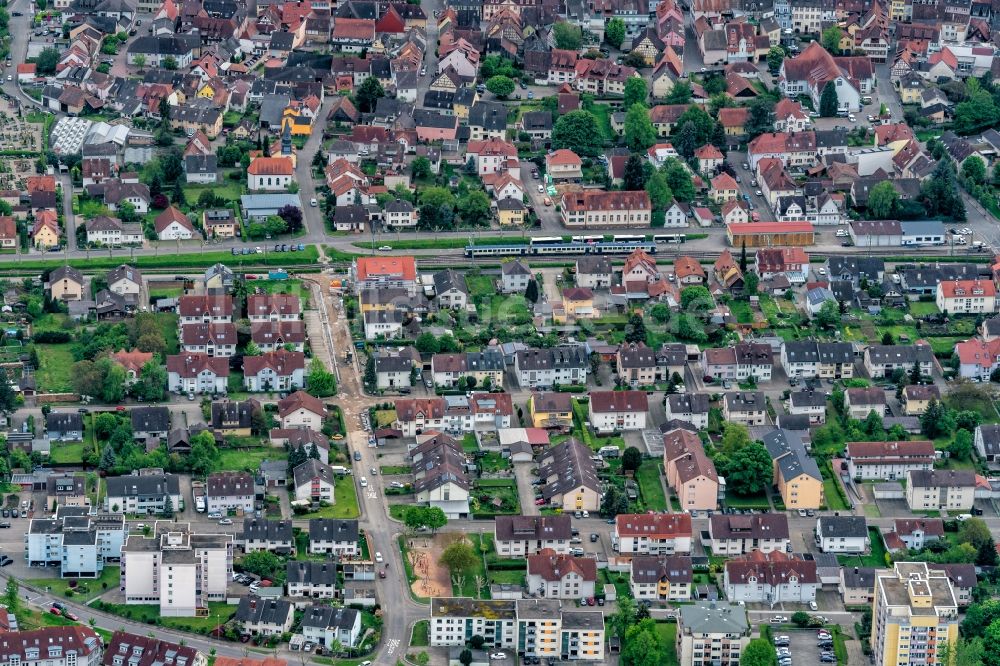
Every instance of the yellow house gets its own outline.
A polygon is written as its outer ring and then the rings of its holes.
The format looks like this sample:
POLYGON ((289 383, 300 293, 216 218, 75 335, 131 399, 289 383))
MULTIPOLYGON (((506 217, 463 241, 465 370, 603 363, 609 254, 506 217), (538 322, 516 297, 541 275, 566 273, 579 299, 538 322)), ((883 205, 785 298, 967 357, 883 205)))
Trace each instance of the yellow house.
POLYGON ((497 217, 501 227, 506 226, 521 225, 525 224, 526 208, 522 202, 513 198, 506 198, 497 202, 497 217))
POLYGON ((471 109, 479 100, 479 93, 473 88, 466 88, 467 93, 459 93, 455 95, 452 109, 455 116, 462 120, 467 120, 471 109))
POLYGON ((308 137, 312 131, 312 121, 309 117, 303 116, 297 109, 287 108, 283 111, 282 124, 282 130, 289 125, 293 136, 304 136, 308 137))
POLYGON ((909 19, 907 8, 908 3, 904 0, 891 0, 889 11, 891 21, 904 21, 909 19))
POLYGON ((80 271, 67 264, 52 271, 49 277, 48 287, 51 299, 55 301, 61 301, 82 300, 84 291, 84 278, 80 271))
POLYGON ((563 298, 563 309, 567 317, 573 317, 579 319, 588 319, 596 317, 597 313, 594 307, 594 297, 593 292, 590 288, 582 287, 570 287, 563 290, 562 294, 563 298))
POLYGON ((787 510, 805 509, 820 509, 824 503, 823 479, 816 461, 808 455, 800 438, 786 430, 776 430, 763 437, 764 444, 773 459, 773 482, 777 487, 787 510))
POLYGON ((910 385, 903 388, 904 406, 904 411, 906 416, 919 416, 925 413, 932 400, 941 400, 940 390, 934 385, 910 385))
POLYGON ((849 54, 853 51, 855 43, 855 35, 860 30, 860 26, 856 21, 842 31, 842 35, 839 44, 840 53, 832 55, 849 54))
POLYGON ((32 243, 35 248, 42 249, 54 247, 60 245, 60 236, 58 230, 53 224, 44 222, 41 220, 37 220, 32 231, 32 243))
POLYGON ((557 428, 569 430, 573 425, 572 403, 570 393, 542 392, 532 394, 528 404, 533 427, 538 428, 557 428))
POLYGON ((925 88, 922 80, 915 76, 902 79, 899 83, 899 94, 903 104, 919 104, 922 100, 922 94, 925 88))

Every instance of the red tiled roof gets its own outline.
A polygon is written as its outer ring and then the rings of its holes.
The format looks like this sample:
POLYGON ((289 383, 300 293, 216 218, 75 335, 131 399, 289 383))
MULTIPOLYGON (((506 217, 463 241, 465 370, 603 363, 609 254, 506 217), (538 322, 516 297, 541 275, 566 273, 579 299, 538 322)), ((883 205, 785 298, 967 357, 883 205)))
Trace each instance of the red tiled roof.
POLYGON ((938 286, 945 298, 986 297, 996 297, 996 286, 992 281, 986 280, 947 280, 940 282, 938 286))
POLYGON ((619 537, 626 536, 634 536, 658 538, 692 536, 692 526, 691 515, 684 513, 673 514, 657 513, 655 514, 619 514, 616 518, 615 532, 619 537))
POLYGON ((411 281, 416 279, 416 266, 414 256, 393 256, 391 257, 359 257, 356 261, 356 272, 358 281, 364 281, 377 276, 400 276, 400 279, 411 281))

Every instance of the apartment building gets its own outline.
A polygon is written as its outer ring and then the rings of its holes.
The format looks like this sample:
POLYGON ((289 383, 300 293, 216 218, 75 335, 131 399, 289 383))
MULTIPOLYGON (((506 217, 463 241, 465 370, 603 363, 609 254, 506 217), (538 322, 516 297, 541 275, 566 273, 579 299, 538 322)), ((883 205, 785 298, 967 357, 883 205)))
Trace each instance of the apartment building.
POLYGON ((103 666, 156 666, 167 663, 171 666, 207 666, 207 656, 189 646, 162 640, 155 637, 133 634, 122 631, 115 631, 104 653, 103 666))
POLYGON ((675 514, 660 513, 658 514, 620 514, 616 516, 612 541, 622 556, 643 555, 657 555, 690 554, 691 550, 692 526, 691 515, 683 513, 675 514))
POLYGON ((561 219, 565 228, 578 229, 618 227, 623 228, 645 228, 651 225, 651 204, 648 194, 643 191, 611 192, 595 190, 584 190, 564 193, 561 199, 561 219))
POLYGON ((232 576, 234 538, 228 534, 200 534, 192 532, 189 523, 156 521, 150 535, 129 534, 121 551, 121 585, 126 604, 157 604, 161 616, 178 617, 193 617, 211 601, 223 601, 232 576))
POLYGON ((709 524, 709 536, 713 554, 726 556, 746 554, 755 550, 767 553, 774 551, 786 551, 790 544, 790 537, 787 516, 783 513, 769 513, 765 514, 739 515, 712 514, 709 524))
POLYGON ((529 593, 552 599, 564 599, 575 600, 594 596, 597 573, 597 563, 594 557, 577 557, 546 550, 539 553, 527 556, 527 571, 525 586, 529 593))
POLYGON ((936 456, 933 442, 925 440, 910 441, 866 442, 848 442, 846 446, 846 458, 849 476, 857 480, 893 480, 905 478, 910 470, 932 470, 936 456))
POLYGON ((949 280, 941 281, 936 288, 935 301, 941 313, 954 314, 970 314, 993 313, 997 312, 996 287, 992 280, 949 280))
POLYGON ((705 349, 702 353, 701 362, 705 376, 712 377, 714 381, 745 381, 751 378, 757 382, 771 382, 773 366, 773 355, 769 344, 760 343, 742 342, 730 347, 705 349))
POLYGON ((926 562, 895 562, 891 570, 877 570, 875 577, 873 623, 870 642, 875 666, 894 666, 898 664, 913 663, 940 664, 936 657, 944 646, 954 646, 958 639, 958 605, 953 587, 945 572, 932 570, 926 562))
POLYGON ((750 641, 751 630, 745 606, 719 601, 713 601, 681 606, 677 624, 677 654, 679 663, 683 666, 738 666, 743 649, 750 641))
POLYGON ((951 511, 969 511, 973 507, 976 484, 974 471, 969 470, 909 470, 906 475, 906 487, 905 494, 908 505, 912 511, 946 510, 951 511))
POLYGON ((5 666, 31 665, 44 664, 48 666, 99 666, 102 662, 103 646, 101 637, 90 627, 76 624, 68 626, 53 626, 24 631, 5 631, 2 638, 4 651, 2 662, 5 666))
POLYGON ((778 488, 787 509, 819 509, 823 503, 823 479, 816 461, 808 454, 800 437, 792 431, 785 429, 777 429, 763 436, 763 443, 774 460, 773 481, 778 488))
POLYGON ((935 362, 933 352, 930 346, 926 344, 921 343, 910 345, 871 345, 864 351, 864 366, 870 377, 877 379, 890 378, 895 370, 899 369, 905 372, 911 371, 915 363, 919 365, 921 373, 926 376, 931 376, 935 362))
POLYGON ((179 477, 173 474, 167 474, 155 469, 133 471, 131 475, 106 477, 105 482, 107 488, 103 506, 105 512, 135 514, 159 514, 166 513, 168 508, 173 511, 183 510, 184 504, 181 494, 179 477))
POLYGON ((107 563, 119 561, 126 531, 124 516, 120 514, 92 513, 89 507, 59 506, 53 519, 30 519, 28 530, 24 535, 26 565, 38 567, 58 566, 62 578, 98 578, 107 563))
POLYGON ((627 390, 629 391, 592 391, 590 395, 589 408, 590 414, 589 418, 591 426, 599 433, 607 433, 629 431, 644 430, 646 426, 648 403, 645 391, 627 390))
POLYGON ((679 602, 691 601, 693 573, 691 556, 681 555, 655 555, 653 556, 637 556, 630 559, 630 586, 635 600, 679 602))
POLYGON ((208 513, 227 513, 231 511, 247 513, 254 511, 255 499, 255 487, 252 475, 246 472, 218 472, 208 476, 206 484, 206 505, 208 513))
POLYGON ((548 388, 554 385, 575 385, 585 383, 590 364, 585 349, 581 346, 564 346, 545 349, 534 349, 518 350, 515 355, 514 370, 521 388, 548 388))
POLYGON ((563 442, 550 447, 536 457, 538 468, 537 475, 542 483, 540 490, 543 499, 551 506, 560 507, 565 511, 599 511, 601 496, 601 485, 597 477, 592 450, 574 438, 570 438, 563 442))
POLYGON ((667 483, 674 490, 684 511, 714 511, 717 507, 720 496, 724 496, 724 487, 713 462, 706 454, 700 436, 684 428, 676 428, 664 434, 664 467, 667 483))
POLYGON ((494 542, 498 556, 509 558, 521 558, 538 553, 546 548, 561 554, 569 553, 570 541, 572 537, 571 518, 568 514, 542 516, 497 516, 495 520, 494 533, 494 542))
POLYGON ((748 554, 735 557, 725 562, 724 589, 727 599, 732 602, 806 603, 815 600, 820 583, 817 573, 817 563, 813 560, 805 560, 778 550, 766 553, 754 551, 748 554))
POLYGON ((780 362, 787 375, 791 378, 807 378, 816 377, 836 379, 853 377, 854 363, 853 347, 850 343, 824 342, 813 340, 800 340, 796 341, 787 341, 782 344, 780 355, 780 362))

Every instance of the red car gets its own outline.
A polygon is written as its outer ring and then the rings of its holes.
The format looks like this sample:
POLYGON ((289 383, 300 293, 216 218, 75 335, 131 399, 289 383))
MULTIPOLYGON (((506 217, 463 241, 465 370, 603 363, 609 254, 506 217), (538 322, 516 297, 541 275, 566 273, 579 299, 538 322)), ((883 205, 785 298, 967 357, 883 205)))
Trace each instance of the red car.
POLYGON ((64 611, 63 616, 73 621, 79 621, 79 617, 75 614, 69 611, 64 611))
POLYGON ((57 608, 53 607, 49 609, 50 613, 57 616, 61 616, 62 614, 60 610, 57 608))
POLYGON ((534 501, 536 506, 541 506, 545 504, 545 502, 544 498, 540 498, 534 501))
POLYGON ((119 412, 123 412, 127 409, 123 406, 120 405, 115 408, 115 411, 119 412))
POLYGON ((386 578, 386 574, 385 570, 380 570, 379 572, 379 576, 381 579, 385 579, 386 578))

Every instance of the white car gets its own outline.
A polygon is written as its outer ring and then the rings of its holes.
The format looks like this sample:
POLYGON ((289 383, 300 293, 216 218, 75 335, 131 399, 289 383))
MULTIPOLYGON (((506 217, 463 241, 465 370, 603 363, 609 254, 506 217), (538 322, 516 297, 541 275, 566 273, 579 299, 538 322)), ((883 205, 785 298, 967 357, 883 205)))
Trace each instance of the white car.
POLYGON ((809 605, 810 610, 814 611, 818 611, 818 606, 816 602, 814 601, 810 601, 808 605, 809 605))
POLYGON ((387 245, 383 245, 385 246, 381 246, 377 249, 380 251, 387 252, 392 250, 392 247, 387 245))
POLYGON ((966 227, 960 230, 960 231, 963 235, 967 235, 972 234, 972 230, 970 228, 966 227))
POLYGON ((827 272, 826 269, 821 267, 817 269, 817 273, 822 276, 825 276, 827 272))
POLYGON ((856 115, 850 114, 849 113, 848 120, 853 123, 857 121, 856 115))
POLYGON ((754 193, 758 196, 763 196, 762 190, 758 189, 754 193))
POLYGON ((585 510, 582 513, 582 517, 585 518, 589 518, 589 512, 585 510))
POLYGON ((846 237, 849 235, 848 231, 841 229, 836 232, 836 236, 839 237, 846 237))
POLYGON ((539 184, 537 187, 537 191, 540 193, 544 193, 545 189, 543 185, 539 184))
POLYGON ((310 201, 310 206, 313 207, 317 207, 318 205, 317 199, 315 198, 311 198, 310 201))
POLYGON ((490 658, 496 660, 502 660, 506 659, 506 654, 503 652, 498 652, 490 654, 490 658))
POLYGON ((368 483, 366 477, 362 476, 360 479, 360 484, 363 488, 368 486, 368 483))
POLYGON ((380 552, 376 552, 375 555, 375 560, 377 563, 381 563, 385 560, 380 552))

